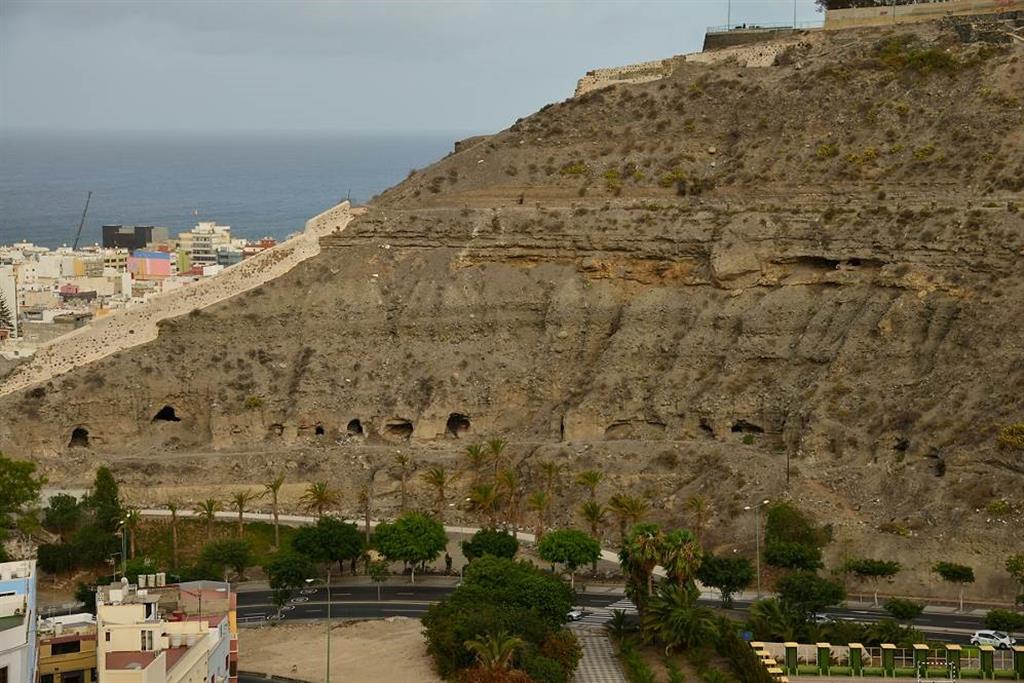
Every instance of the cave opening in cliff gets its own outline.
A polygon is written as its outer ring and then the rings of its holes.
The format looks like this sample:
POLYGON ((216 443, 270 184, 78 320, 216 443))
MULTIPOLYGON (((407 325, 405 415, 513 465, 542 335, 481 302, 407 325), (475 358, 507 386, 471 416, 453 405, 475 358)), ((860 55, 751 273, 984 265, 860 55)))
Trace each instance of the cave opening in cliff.
POLYGON ((707 418, 700 418, 699 423, 699 428, 708 436, 713 438, 715 436, 713 428, 707 418))
POLYGON ((89 447, 90 443, 89 430, 83 427, 76 427, 72 432, 68 447, 80 447, 85 448, 89 447))
POLYGON ((165 405, 158 411, 152 419, 152 422, 166 421, 169 422, 180 422, 181 420, 176 414, 175 409, 169 405, 165 405))
POLYGON ((464 433, 470 431, 471 425, 468 416, 458 413, 451 413, 448 418, 446 424, 446 433, 453 437, 458 438, 464 433))
POLYGON ((316 436, 322 436, 325 434, 325 430, 323 426, 321 424, 317 424, 315 427, 314 432, 316 436))
POLYGON ((394 419, 388 421, 384 429, 388 435, 393 437, 407 439, 412 436, 414 429, 412 421, 403 419, 394 419))
POLYGON ((737 420, 731 427, 731 432, 735 433, 752 434, 760 434, 764 433, 764 429, 758 425, 748 422, 745 420, 737 420))
POLYGON ((347 434, 350 436, 357 436, 362 437, 365 433, 362 425, 360 419, 353 419, 348 422, 347 427, 347 434))

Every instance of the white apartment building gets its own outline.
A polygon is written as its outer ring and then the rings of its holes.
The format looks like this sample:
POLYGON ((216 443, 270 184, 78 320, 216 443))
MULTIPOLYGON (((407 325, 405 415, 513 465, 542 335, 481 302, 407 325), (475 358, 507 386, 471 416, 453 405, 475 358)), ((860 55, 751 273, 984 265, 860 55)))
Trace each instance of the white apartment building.
POLYGON ((202 266, 217 265, 217 250, 232 246, 232 241, 230 233, 230 226, 222 226, 213 221, 201 221, 189 232, 179 233, 179 247, 188 257, 190 266, 198 265, 202 266))
POLYGON ((0 563, 0 683, 19 683, 36 681, 36 621, 36 577, 34 560, 0 563))

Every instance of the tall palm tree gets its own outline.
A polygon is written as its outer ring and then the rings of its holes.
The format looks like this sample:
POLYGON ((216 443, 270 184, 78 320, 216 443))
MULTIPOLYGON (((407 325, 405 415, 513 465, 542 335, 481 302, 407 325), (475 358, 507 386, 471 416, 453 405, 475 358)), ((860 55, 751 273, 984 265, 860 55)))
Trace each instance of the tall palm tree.
POLYGON ((650 640, 657 640, 664 644, 666 657, 674 650, 694 648, 702 644, 715 641, 719 634, 714 612, 708 608, 697 605, 691 592, 677 585, 668 584, 661 587, 656 595, 649 602, 641 620, 641 625, 646 637, 650 640))
POLYGON ((249 489, 235 491, 231 497, 231 505, 237 513, 237 526, 239 539, 244 537, 244 513, 251 502, 262 495, 249 489))
POLYGON ((626 494, 617 494, 610 497, 608 506, 609 510, 618 520, 621 541, 625 543, 627 530, 629 526, 637 524, 646 516, 649 508, 648 502, 643 498, 626 494))
POLYGON ((407 481, 409 473, 410 459, 407 455, 400 453, 395 456, 395 461, 399 468, 400 482, 400 511, 403 512, 406 510, 407 500, 407 481))
MULTIPOLYGON (((581 517, 588 525, 591 535, 600 541, 602 528, 607 525, 607 507, 598 502, 596 499, 588 499, 582 503, 579 509, 579 513, 581 517)), ((595 560, 592 565, 592 569, 596 574, 597 566, 597 561, 595 560)))
POLYGON ((670 579, 676 583, 681 588, 692 584, 702 561, 702 549, 693 533, 688 530, 680 529, 665 534, 662 543, 660 564, 666 571, 670 579))
POLYGON ((364 519, 364 539, 366 548, 370 548, 371 536, 370 525, 371 521, 373 502, 372 473, 371 478, 360 489, 358 496, 358 504, 364 519))
POLYGON ((438 520, 443 522, 446 504, 446 490, 458 477, 458 472, 454 472, 449 474, 443 466, 435 466, 430 468, 421 475, 421 479, 435 491, 435 515, 438 520))
POLYGON ((500 507, 502 495, 500 490, 494 483, 476 484, 469 492, 469 506, 471 510, 480 514, 485 517, 490 528, 496 528, 496 524, 497 512, 500 507))
POLYGON ((340 502, 340 498, 337 492, 330 488, 327 482, 315 482, 308 485, 306 491, 300 499, 300 502, 307 511, 315 511, 318 518, 323 518, 326 509, 336 505, 340 502))
POLYGON ((561 464, 549 460, 543 461, 539 464, 539 470, 544 478, 545 484, 544 489, 548 494, 553 496, 558 482, 558 478, 563 468, 561 464))
POLYGON ((177 570, 178 564, 178 513, 181 507, 180 501, 175 500, 169 500, 166 505, 171 515, 170 527, 171 531, 172 557, 172 568, 177 570))
POLYGON ((548 525, 550 510, 552 503, 552 497, 545 491, 538 491, 530 495, 527 501, 527 508, 536 515, 535 535, 535 539, 538 543, 543 536, 548 525))
POLYGON ((473 472, 473 484, 475 485, 479 483, 481 471, 488 458, 487 450, 480 444, 471 444, 465 448, 465 454, 468 469, 473 472))
POLYGON ((511 469, 504 469, 498 475, 497 484, 502 497, 505 502, 506 514, 506 525, 511 528, 512 536, 516 535, 520 523, 521 513, 520 507, 522 495, 518 473, 511 469))
POLYGON ((279 475, 268 483, 264 484, 264 493, 270 495, 274 528, 274 544, 275 548, 280 548, 279 519, 279 493, 285 481, 284 475, 279 475))
POLYGON ((633 601, 639 607, 653 591, 653 571, 662 555, 662 545, 664 536, 660 528, 654 524, 638 524, 633 528, 620 553, 620 562, 627 571, 627 576, 631 577, 634 584, 633 589, 647 589, 639 603, 635 596, 633 601))
POLYGON ((711 504, 705 496, 701 495, 695 495, 686 500, 686 506, 693 516, 693 526, 698 544, 703 548, 703 539, 705 530, 712 511, 711 504))
POLYGON ((518 637, 510 636, 506 631, 501 631, 495 634, 489 634, 483 638, 469 640, 464 643, 465 647, 476 655, 476 659, 479 666, 488 671, 507 670, 511 668, 513 659, 517 650, 523 645, 524 641, 518 637))
POLYGON ((775 641, 796 641, 797 632, 802 620, 794 616, 783 607, 777 598, 768 598, 753 602, 749 609, 749 618, 754 631, 766 638, 775 641))
POLYGON ((505 441, 499 438, 488 439, 487 445, 490 457, 492 461, 494 470, 494 477, 497 481, 498 472, 504 466, 504 459, 503 452, 507 445, 505 441))
POLYGON ((214 524, 216 520, 216 513, 220 511, 221 505, 219 501, 213 498, 209 498, 201 502, 194 512, 195 517, 206 524, 208 541, 212 540, 214 524))
POLYGON ((122 532, 128 534, 129 544, 129 559, 134 558, 136 551, 136 534, 141 517, 140 510, 136 507, 127 505, 124 509, 124 515, 122 525, 122 532))
POLYGON ((591 500, 596 499, 596 489, 603 479, 604 475, 601 471, 595 470, 584 470, 578 474, 575 481, 577 485, 583 486, 587 489, 591 500))

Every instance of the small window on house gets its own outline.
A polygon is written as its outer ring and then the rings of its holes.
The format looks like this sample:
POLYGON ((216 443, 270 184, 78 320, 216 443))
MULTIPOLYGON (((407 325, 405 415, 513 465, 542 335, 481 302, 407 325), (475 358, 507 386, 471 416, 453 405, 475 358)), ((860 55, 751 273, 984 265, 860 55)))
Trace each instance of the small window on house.
POLYGON ((54 655, 59 655, 75 653, 79 653, 81 650, 81 644, 78 640, 67 642, 55 643, 51 645, 51 653, 54 655))

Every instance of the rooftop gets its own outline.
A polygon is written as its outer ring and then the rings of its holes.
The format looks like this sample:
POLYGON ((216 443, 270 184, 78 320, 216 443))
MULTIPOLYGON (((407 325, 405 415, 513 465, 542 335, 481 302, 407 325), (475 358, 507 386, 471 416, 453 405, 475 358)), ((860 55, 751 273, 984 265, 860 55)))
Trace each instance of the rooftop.
POLYGON ((155 660, 159 653, 152 651, 115 651, 106 653, 106 668, 118 670, 132 669, 137 670, 146 668, 155 660))

